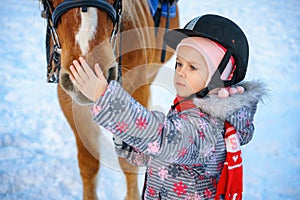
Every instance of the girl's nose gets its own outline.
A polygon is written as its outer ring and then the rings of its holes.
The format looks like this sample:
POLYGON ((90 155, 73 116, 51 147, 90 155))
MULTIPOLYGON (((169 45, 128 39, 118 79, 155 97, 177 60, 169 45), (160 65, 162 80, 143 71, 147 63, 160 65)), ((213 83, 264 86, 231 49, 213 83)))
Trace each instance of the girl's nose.
POLYGON ((182 67, 178 67, 177 70, 178 75, 184 77, 186 76, 186 67, 184 66, 180 66, 182 67))

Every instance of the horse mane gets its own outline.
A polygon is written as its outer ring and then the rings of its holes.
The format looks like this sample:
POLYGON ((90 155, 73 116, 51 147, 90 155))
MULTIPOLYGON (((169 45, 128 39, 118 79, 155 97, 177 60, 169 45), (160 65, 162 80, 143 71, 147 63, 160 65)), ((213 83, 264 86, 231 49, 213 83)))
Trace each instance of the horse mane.
POLYGON ((145 6, 148 6, 147 0, 125 0, 127 1, 123 1, 123 20, 127 21, 131 21, 134 28, 139 27, 147 27, 146 24, 141 24, 141 21, 148 21, 146 20, 139 20, 142 18, 146 19, 148 17, 144 14, 147 12, 140 12, 142 11, 146 11, 146 9, 149 13, 149 8, 145 6))
MULTIPOLYGON (((153 32, 154 28, 154 22, 151 14, 149 9, 147 0, 125 0, 127 1, 122 1, 123 5, 122 21, 124 25, 126 33, 124 34, 124 38, 126 37, 132 43, 123 46, 124 53, 134 50, 138 49, 144 51, 145 55, 146 55, 150 52, 146 52, 149 47, 155 48, 155 40, 153 32)), ((146 56, 144 62, 145 63, 151 63, 152 61, 149 56, 146 56)))

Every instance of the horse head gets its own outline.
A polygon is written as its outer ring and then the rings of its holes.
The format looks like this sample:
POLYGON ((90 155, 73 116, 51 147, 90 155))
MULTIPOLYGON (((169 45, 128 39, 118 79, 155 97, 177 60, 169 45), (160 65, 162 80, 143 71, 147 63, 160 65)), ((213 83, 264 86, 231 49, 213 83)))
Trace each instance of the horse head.
POLYGON ((41 0, 44 8, 44 13, 48 21, 48 26, 50 26, 52 35, 52 40, 49 44, 58 46, 61 50, 59 79, 59 83, 63 90, 68 94, 78 103, 82 105, 86 105, 92 102, 82 94, 77 89, 72 83, 69 77, 70 72, 69 68, 73 60, 77 59, 81 56, 85 58, 92 68, 97 62, 101 67, 104 74, 108 80, 116 80, 118 76, 118 70, 114 48, 114 35, 117 31, 118 19, 119 13, 122 5, 120 0, 45 0, 41 0))

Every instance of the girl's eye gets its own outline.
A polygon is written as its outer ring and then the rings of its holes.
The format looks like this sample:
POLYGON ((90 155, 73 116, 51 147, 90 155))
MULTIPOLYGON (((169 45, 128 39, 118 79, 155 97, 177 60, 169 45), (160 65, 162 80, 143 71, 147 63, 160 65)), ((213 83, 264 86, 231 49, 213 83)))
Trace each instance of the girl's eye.
POLYGON ((193 70, 197 70, 197 68, 191 65, 190 68, 193 70))
POLYGON ((176 67, 182 67, 182 63, 178 62, 176 63, 176 67))

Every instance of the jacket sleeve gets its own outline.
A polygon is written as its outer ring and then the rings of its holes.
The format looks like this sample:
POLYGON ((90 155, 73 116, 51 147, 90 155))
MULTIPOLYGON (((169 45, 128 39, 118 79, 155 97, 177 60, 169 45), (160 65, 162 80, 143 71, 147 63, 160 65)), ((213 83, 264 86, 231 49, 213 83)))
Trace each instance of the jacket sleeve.
POLYGON ((125 158, 129 163, 135 166, 147 166, 147 164, 149 160, 149 155, 145 155, 145 154, 139 151, 125 143, 123 140, 115 135, 113 135, 113 139, 115 146, 115 150, 119 158, 120 157, 125 158))
POLYGON ((189 164, 202 163, 211 154, 218 139, 214 134, 213 126, 209 123, 208 118, 202 117, 198 109, 188 109, 191 111, 185 115, 184 113, 176 113, 166 116, 164 113, 156 111, 149 111, 135 100, 115 81, 111 81, 105 93, 96 103, 93 108, 93 113, 95 122, 102 126, 120 138, 129 145, 133 147, 140 152, 168 162, 176 163, 189 164))
POLYGON ((256 111, 256 104, 251 105, 253 106, 245 106, 236 111, 231 114, 227 116, 226 120, 232 124, 235 128, 238 134, 238 136, 240 140, 240 144, 243 145, 247 144, 252 138, 254 133, 254 126, 253 122, 254 118, 254 115, 256 111))

